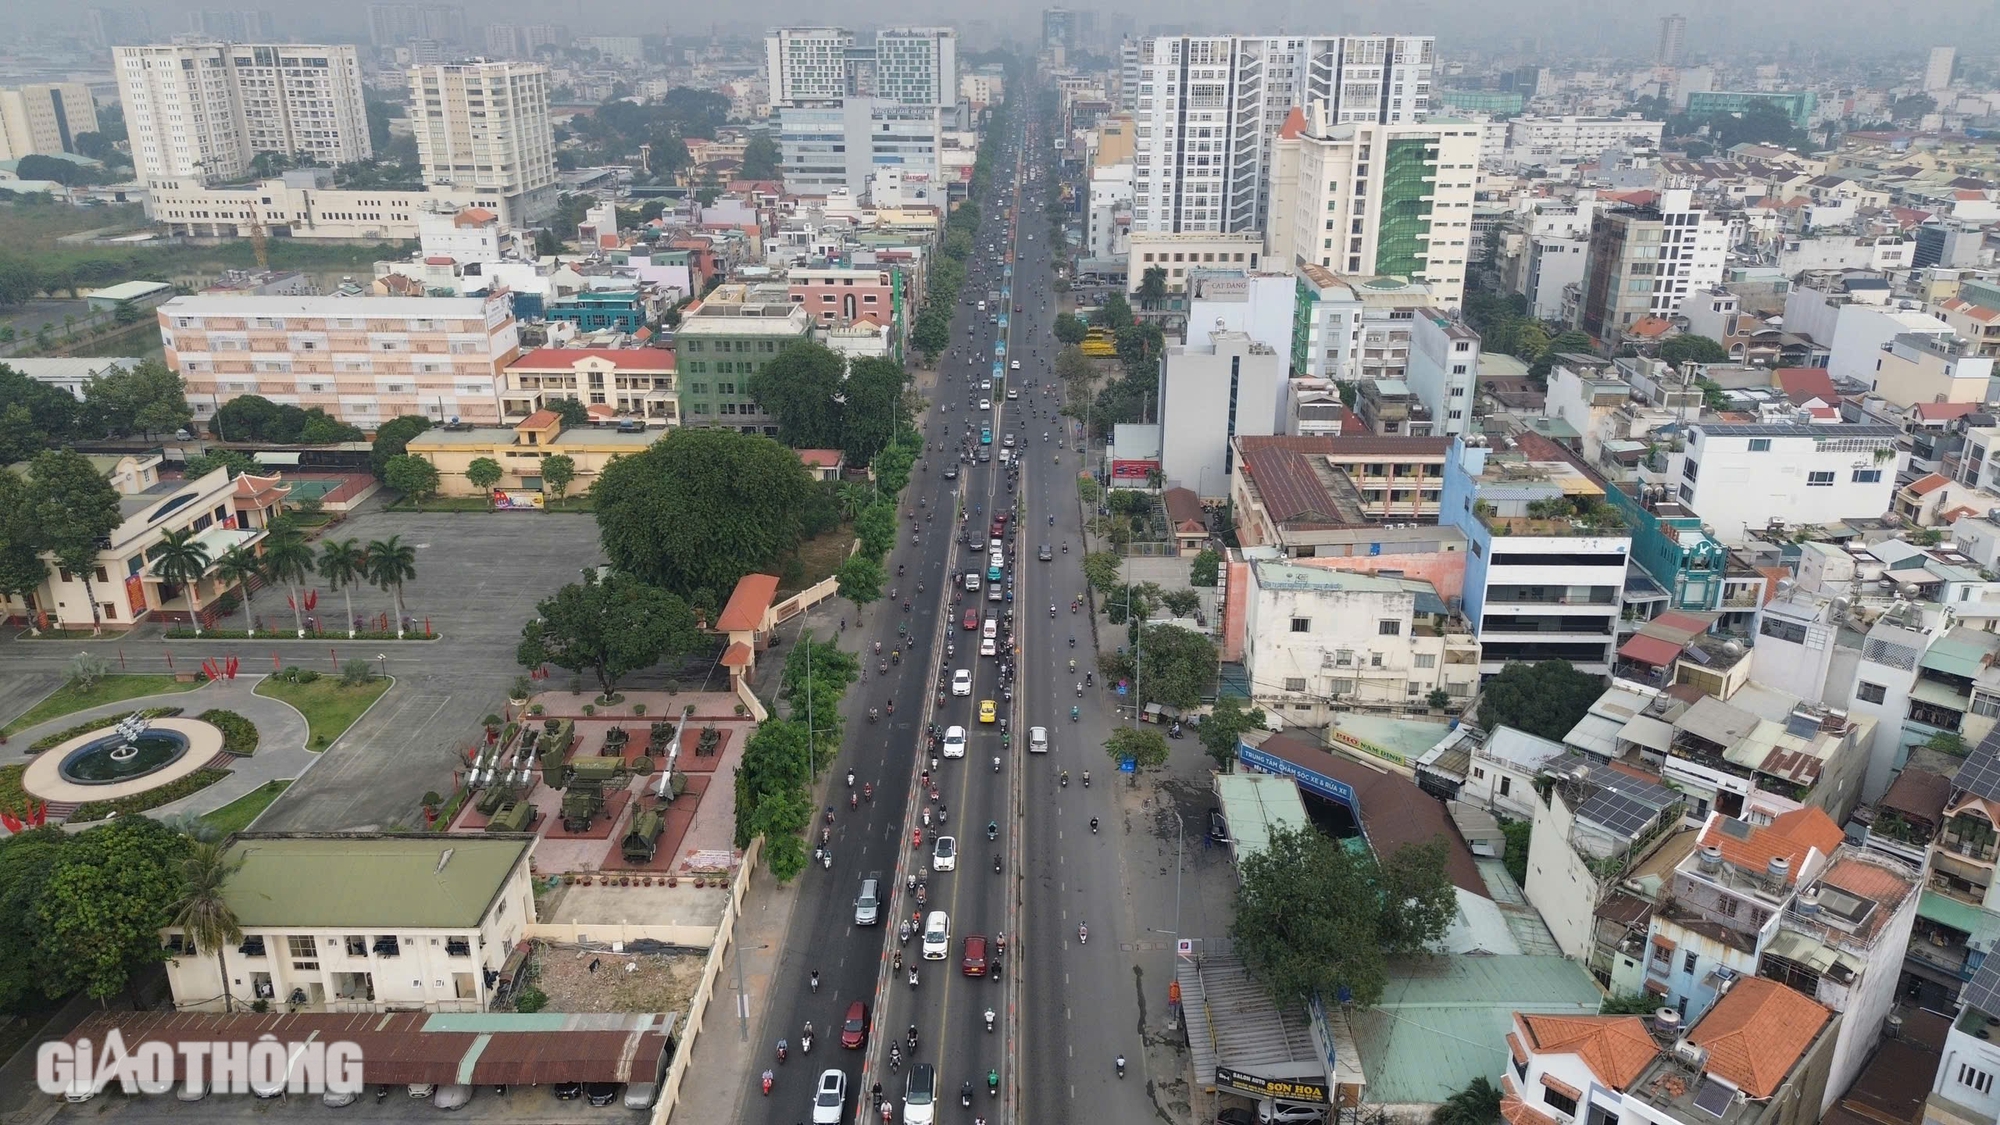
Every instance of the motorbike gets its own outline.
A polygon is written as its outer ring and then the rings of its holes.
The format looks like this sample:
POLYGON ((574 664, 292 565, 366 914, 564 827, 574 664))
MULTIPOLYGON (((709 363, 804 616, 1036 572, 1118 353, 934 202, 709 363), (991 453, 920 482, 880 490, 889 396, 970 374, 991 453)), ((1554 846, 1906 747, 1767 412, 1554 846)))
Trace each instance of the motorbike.
POLYGON ((911 939, 912 933, 912 928, 907 920, 900 923, 898 932, 899 943, 906 944, 911 939))
POLYGON ((1116 1058, 1115 1063, 1118 1077, 1121 1079, 1125 1076, 1126 1062, 1125 1057, 1121 1055, 1116 1058))
POLYGON ((997 839, 997 835, 998 829, 997 822, 989 822, 987 829, 987 836, 990 841, 997 839))
POLYGON ((1070 714, 1072 722, 1080 721, 1080 708, 1076 706, 1072 706, 1070 714))
POLYGON ((822 868, 830 870, 831 862, 831 854, 829 849, 822 855, 822 868))
POLYGON ((775 1078, 773 1072, 767 1069, 762 1075, 761 1082, 763 1094, 768 1097, 774 1085, 775 1078))
POLYGON ((908 983, 911 988, 917 987, 919 983, 919 975, 917 967, 913 965, 909 970, 908 983))
POLYGON ((1087 925, 1080 924, 1078 933, 1079 939, 1079 944, 1087 944, 1087 925))
POLYGON ((989 1007, 984 1013, 984 1017, 987 1030, 990 1034, 994 1029, 996 1020, 996 1014, 993 1009, 989 1007))
POLYGON ((809 1033, 802 1035, 801 1048, 802 1054, 809 1054, 812 1043, 812 1035, 809 1033))
POLYGON ((996 853, 994 857, 994 870, 996 873, 1000 873, 1002 869, 1002 857, 996 853))
POLYGON ((1093 817, 1090 822, 1091 830, 1094 835, 1099 833, 1099 818, 1093 817))
POLYGON ((992 760, 993 770, 997 775, 1001 770, 1001 759, 996 755, 992 760))
POLYGON ((1090 771, 1084 770, 1082 777, 1082 782, 1085 787, 1088 787, 1090 783, 1090 771))
POLYGON ((961 1102, 962 1108, 969 1108, 972 1103, 972 1084, 968 1081, 962 1085, 961 1094, 961 1102))

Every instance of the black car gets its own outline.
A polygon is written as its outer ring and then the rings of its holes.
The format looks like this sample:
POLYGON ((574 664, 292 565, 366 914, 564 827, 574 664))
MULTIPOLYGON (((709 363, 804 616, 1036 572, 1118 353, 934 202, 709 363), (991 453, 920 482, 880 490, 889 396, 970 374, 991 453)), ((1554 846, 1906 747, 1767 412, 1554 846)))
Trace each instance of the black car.
POLYGON ((622 1097, 623 1085, 619 1083, 603 1082, 588 1083, 585 1089, 589 1105, 601 1107, 613 1105, 622 1097))
POLYGON ((555 1084, 553 1088, 554 1095, 557 1099, 566 1101, 579 1099, 584 1093, 583 1084, 576 1082, 561 1082, 555 1084))
POLYGON ((1228 844, 1230 840, 1226 819, 1220 809, 1212 809, 1209 814, 1209 835, 1214 842, 1220 844, 1228 844))

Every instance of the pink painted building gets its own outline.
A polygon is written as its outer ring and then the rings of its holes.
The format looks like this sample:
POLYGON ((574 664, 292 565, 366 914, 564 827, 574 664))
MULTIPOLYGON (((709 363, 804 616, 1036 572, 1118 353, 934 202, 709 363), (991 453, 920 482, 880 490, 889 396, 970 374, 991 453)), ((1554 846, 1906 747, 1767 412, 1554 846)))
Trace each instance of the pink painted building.
POLYGON ((258 395, 280 404, 323 408, 330 415, 368 431, 401 414, 419 414, 440 422, 499 424, 505 367, 519 352, 517 328, 506 296, 451 298, 266 296, 219 294, 175 298, 157 308, 167 363, 185 379, 188 400, 198 421, 206 422, 221 405, 240 395, 258 395))
POLYGON ((893 325, 898 322, 894 273, 886 269, 791 269, 787 278, 791 301, 805 308, 822 328, 851 322, 871 314, 878 322, 893 325))

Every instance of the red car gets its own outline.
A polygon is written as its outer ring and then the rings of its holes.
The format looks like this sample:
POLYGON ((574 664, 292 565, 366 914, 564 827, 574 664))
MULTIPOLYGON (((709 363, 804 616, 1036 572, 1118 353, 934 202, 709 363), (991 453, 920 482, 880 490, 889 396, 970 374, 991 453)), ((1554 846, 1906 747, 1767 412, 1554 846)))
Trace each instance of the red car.
POLYGON ((850 1004, 841 1030, 841 1046, 847 1049, 859 1049, 864 1046, 868 1031, 869 1024, 867 1003, 857 999, 850 1004))
POLYGON ((963 628, 968 631, 975 630, 980 627, 978 609, 975 607, 967 609, 963 618, 963 628))
POLYGON ((998 526, 1005 527, 1010 517, 1010 513, 1003 512, 995 514, 995 522, 998 526))
POLYGON ((966 936, 963 945, 962 970, 967 977, 980 977, 987 974, 987 938, 982 935, 974 934, 966 936))

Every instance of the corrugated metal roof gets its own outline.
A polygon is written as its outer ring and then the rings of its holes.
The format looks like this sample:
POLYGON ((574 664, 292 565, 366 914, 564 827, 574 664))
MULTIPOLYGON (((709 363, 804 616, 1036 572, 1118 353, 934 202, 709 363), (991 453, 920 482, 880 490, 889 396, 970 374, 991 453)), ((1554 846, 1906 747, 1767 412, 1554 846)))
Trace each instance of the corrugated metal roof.
POLYGON ((1238 859, 1266 851, 1273 828, 1298 828, 1311 824, 1296 785, 1291 779, 1267 774, 1236 773, 1216 775, 1215 788, 1228 825, 1238 859))
POLYGON ((1244 450, 1243 466, 1256 486, 1272 519, 1280 524, 1297 522, 1338 523, 1341 519, 1339 507, 1300 454, 1282 449, 1261 448, 1244 450))
POLYGON ((1266 989, 1250 977, 1241 962, 1228 955, 1206 954, 1194 961, 1177 960, 1176 968, 1197 1084, 1213 1088, 1218 1063, 1251 1071, 1317 1059, 1307 1016, 1301 1005, 1281 1007, 1274 1003, 1266 989))

